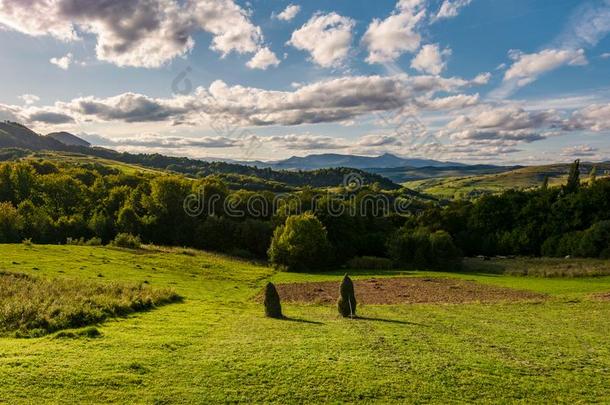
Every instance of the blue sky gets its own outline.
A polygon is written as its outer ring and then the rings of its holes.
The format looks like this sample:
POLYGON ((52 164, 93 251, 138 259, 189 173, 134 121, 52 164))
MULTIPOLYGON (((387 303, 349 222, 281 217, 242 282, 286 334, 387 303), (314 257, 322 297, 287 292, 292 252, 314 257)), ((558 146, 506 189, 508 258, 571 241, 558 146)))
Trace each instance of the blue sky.
POLYGON ((376 0, 294 1, 272 0, 119 0, 100 3, 44 0, 30 7, 27 0, 0 0, 0 48, 3 52, 0 117, 24 122, 42 133, 64 130, 78 134, 95 143, 121 150, 236 159, 274 159, 316 153, 394 154, 469 162, 520 163, 610 159, 610 0, 376 0))

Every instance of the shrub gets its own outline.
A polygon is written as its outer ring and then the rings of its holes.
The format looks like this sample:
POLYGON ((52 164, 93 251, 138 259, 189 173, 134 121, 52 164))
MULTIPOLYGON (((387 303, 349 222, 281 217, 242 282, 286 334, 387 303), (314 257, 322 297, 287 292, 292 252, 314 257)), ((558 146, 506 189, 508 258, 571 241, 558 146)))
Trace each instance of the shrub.
POLYGON ((272 318, 279 319, 283 318, 280 299, 279 295, 274 285, 270 282, 266 284, 265 293, 264 303, 265 311, 265 316, 272 318))
POLYGON ((430 255, 431 253, 430 262, 433 267, 444 269, 454 269, 460 265, 461 261, 461 251, 456 247, 450 234, 445 231, 436 231, 429 236, 430 244, 430 255))
POLYGON ((610 221, 602 221, 595 224, 585 231, 583 234, 578 247, 577 255, 584 257, 600 257, 603 251, 609 247, 610 247, 610 221))
POLYGON ((371 270, 389 270, 394 268, 394 264, 392 260, 387 258, 368 256, 364 256, 360 257, 355 257, 350 260, 347 265, 350 269, 371 270))
POLYGON ((9 202, 0 202, 0 243, 19 243, 21 231, 23 228, 23 220, 14 206, 9 202))
POLYGON ((391 257, 399 264, 410 267, 429 267, 441 270, 454 270, 461 265, 462 254, 460 250, 456 247, 450 234, 445 231, 437 231, 431 234, 426 228, 421 228, 413 230, 403 227, 392 237, 388 243, 388 251, 391 257))
POLYGON ((113 239, 112 245, 115 246, 124 248, 137 249, 141 247, 141 241, 139 236, 134 236, 130 234, 124 233, 120 233, 113 239))
POLYGON ((344 317, 354 317, 356 314, 356 307, 357 305, 355 295, 353 282, 352 281, 347 274, 344 277, 340 287, 340 296, 338 300, 338 309, 340 314, 344 317))
POLYGON ((276 266, 283 267, 289 271, 297 271, 312 270, 317 268, 326 267, 329 262, 330 245, 327 238, 327 232, 325 228, 315 215, 311 213, 304 213, 306 214, 289 216, 286 221, 285 225, 278 227, 275 231, 268 253, 270 261, 276 266))
POLYGON ((90 246, 100 246, 102 245, 102 241, 101 238, 97 237, 94 237, 85 242, 85 245, 90 246))

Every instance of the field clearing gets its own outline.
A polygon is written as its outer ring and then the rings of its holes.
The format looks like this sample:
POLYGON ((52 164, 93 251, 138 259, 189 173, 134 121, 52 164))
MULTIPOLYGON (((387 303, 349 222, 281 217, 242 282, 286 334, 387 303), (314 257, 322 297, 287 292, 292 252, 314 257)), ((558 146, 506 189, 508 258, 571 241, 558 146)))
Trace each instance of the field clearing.
POLYGON ((267 319, 255 298, 268 280, 281 283, 341 280, 345 269, 325 274, 300 274, 278 273, 268 267, 192 250, 160 248, 132 251, 105 247, 0 245, 0 270, 54 278, 77 278, 105 283, 119 282, 140 283, 147 281, 151 288, 173 288, 185 301, 98 324, 101 337, 57 339, 53 335, 30 339, 0 338, 0 403, 92 403, 109 402, 158 404, 240 402, 254 403, 419 402, 529 402, 539 403, 610 402, 610 348, 610 303, 593 295, 610 292, 610 277, 553 278, 510 276, 492 272, 474 271, 458 274, 403 271, 349 271, 355 280, 404 276, 451 278, 548 294, 546 301, 490 304, 465 304, 359 305, 359 314, 366 319, 351 320, 339 318, 334 304, 282 304, 288 320, 267 319))
MULTIPOLYGON (((561 186, 567 181, 569 167, 565 165, 548 165, 546 166, 535 166, 521 168, 500 173, 465 176, 452 176, 431 178, 404 182, 404 186, 419 192, 439 198, 450 199, 464 199, 475 198, 485 194, 497 194, 510 189, 526 190, 541 187, 546 176, 549 181, 549 186, 561 186)), ((607 177, 610 166, 605 163, 599 163, 597 179, 607 177)), ((583 163, 581 180, 585 185, 590 180, 587 175, 591 169, 591 164, 583 163)))
POLYGON ((33 154, 21 159, 25 161, 42 159, 61 164, 79 165, 88 164, 100 164, 120 171, 126 174, 146 173, 159 175, 168 174, 168 172, 146 167, 139 165, 120 162, 99 157, 66 152, 37 152, 33 154))
MULTIPOLYGON (((439 304, 492 303, 527 301, 539 302, 547 298, 543 294, 501 287, 494 287, 477 282, 452 278, 412 277, 401 277, 393 278, 386 277, 355 280, 355 287, 359 294, 358 299, 358 304, 414 304, 435 303, 439 304)), ((278 284, 278 293, 283 302, 328 304, 334 305, 339 297, 340 281, 326 281, 322 282, 290 283, 278 284)))

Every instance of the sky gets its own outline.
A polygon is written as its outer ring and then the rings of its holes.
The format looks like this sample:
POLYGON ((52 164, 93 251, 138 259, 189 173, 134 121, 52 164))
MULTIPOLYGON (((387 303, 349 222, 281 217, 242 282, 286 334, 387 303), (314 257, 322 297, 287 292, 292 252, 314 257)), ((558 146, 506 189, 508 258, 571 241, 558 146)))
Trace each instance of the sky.
POLYGON ((64 130, 82 137, 93 144, 123 151, 157 153, 206 159, 269 160, 323 153, 378 155, 385 153, 468 163, 529 164, 569 161, 578 158, 591 162, 610 159, 610 0, 248 0, 108 0, 101 2, 78 0, 0 0, 0 119, 20 122, 43 134, 64 130))

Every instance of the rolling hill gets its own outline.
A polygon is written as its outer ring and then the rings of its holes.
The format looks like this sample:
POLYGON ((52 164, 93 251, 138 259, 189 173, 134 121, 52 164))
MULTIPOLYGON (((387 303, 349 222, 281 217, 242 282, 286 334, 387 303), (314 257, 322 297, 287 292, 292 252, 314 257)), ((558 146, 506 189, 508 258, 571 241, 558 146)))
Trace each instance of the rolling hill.
POLYGON ((500 173, 518 169, 523 166, 506 166, 484 165, 460 165, 456 166, 437 167, 433 166, 417 167, 376 168, 368 169, 368 171, 384 176, 398 183, 435 178, 458 177, 462 177, 500 173))
POLYGON ((65 150, 66 145, 63 143, 51 137, 45 137, 38 134, 21 124, 5 121, 0 123, 0 148, 19 148, 33 150, 65 150))
POLYGON ((90 143, 74 135, 67 132, 55 132, 46 135, 47 137, 52 138, 66 145, 71 146, 77 146, 88 147, 92 145, 90 143))
MULTIPOLYGON (((550 186, 565 184, 570 167, 569 163, 548 165, 523 167, 498 173, 464 176, 457 176, 441 177, 409 181, 402 183, 408 188, 443 199, 474 198, 482 195, 498 193, 510 189, 526 189, 540 187, 548 176, 550 186)), ((581 167, 581 180, 586 183, 593 166, 597 166, 597 178, 610 176, 610 162, 600 163, 582 162, 581 167)))
POLYGON ((111 165, 126 164, 132 166, 174 172, 195 178, 215 175, 226 181, 231 188, 241 188, 255 190, 287 191, 297 187, 335 187, 343 184, 347 176, 358 177, 363 184, 378 184, 380 188, 388 190, 398 189, 402 187, 385 177, 358 169, 341 167, 306 171, 278 170, 225 162, 210 162, 182 157, 173 157, 156 154, 134 154, 96 147, 85 146, 86 142, 69 133, 56 133, 51 136, 42 136, 20 124, 3 121, 0 125, 0 148, 5 150, 0 156, 6 160, 14 158, 23 158, 31 154, 27 151, 42 151, 61 152, 58 156, 67 156, 71 159, 87 160, 87 156, 104 160, 111 165))

